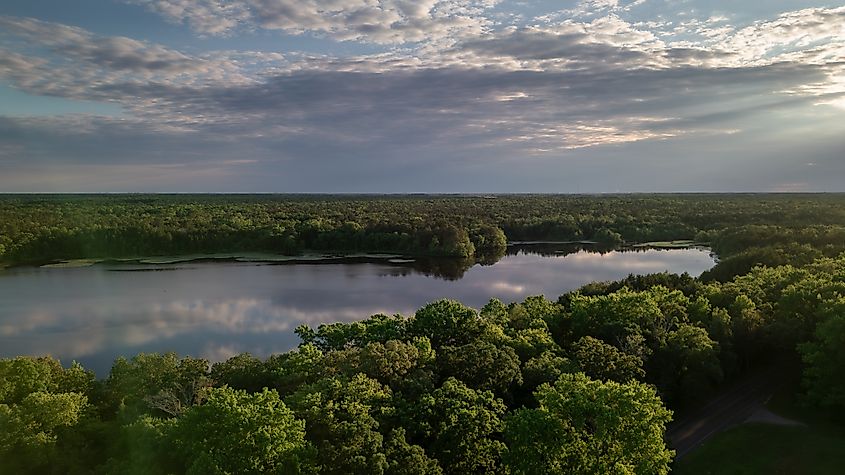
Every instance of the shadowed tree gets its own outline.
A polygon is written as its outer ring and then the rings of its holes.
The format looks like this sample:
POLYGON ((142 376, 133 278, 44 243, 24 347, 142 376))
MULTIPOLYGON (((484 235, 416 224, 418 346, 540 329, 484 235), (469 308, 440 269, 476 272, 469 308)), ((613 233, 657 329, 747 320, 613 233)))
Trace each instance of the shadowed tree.
POLYGON ((615 347, 595 338, 587 336, 578 340, 573 346, 573 355, 578 365, 582 371, 592 378, 603 380, 610 380, 623 383, 633 380, 640 379, 646 374, 642 367, 643 363, 642 358, 624 353, 615 347))
POLYGON ((475 310, 456 301, 443 299, 426 305, 418 310, 408 324, 408 330, 411 335, 429 338, 435 350, 443 346, 458 346, 468 343, 480 335, 483 331, 482 322, 475 310))
POLYGON ((446 473, 498 473, 502 470, 500 457, 506 446, 500 440, 503 427, 501 418, 506 411, 506 406, 489 391, 475 391, 456 379, 448 378, 442 386, 431 393, 421 397, 407 408, 409 412, 405 417, 416 440, 421 440, 428 454, 437 458, 446 473))
POLYGON ((823 311, 824 319, 817 327, 814 340, 799 345, 799 351, 806 367, 803 377, 803 384, 807 392, 808 399, 818 405, 839 410, 845 409, 845 298, 839 298, 838 301, 829 303, 823 311))
POLYGON ((335 474, 358 473, 384 473, 389 464, 384 448, 384 437, 379 431, 380 424, 376 417, 380 415, 383 409, 390 406, 391 394, 388 388, 363 374, 350 378, 324 378, 312 385, 303 386, 285 400, 298 417, 305 420, 308 440, 316 446, 322 473, 335 474))

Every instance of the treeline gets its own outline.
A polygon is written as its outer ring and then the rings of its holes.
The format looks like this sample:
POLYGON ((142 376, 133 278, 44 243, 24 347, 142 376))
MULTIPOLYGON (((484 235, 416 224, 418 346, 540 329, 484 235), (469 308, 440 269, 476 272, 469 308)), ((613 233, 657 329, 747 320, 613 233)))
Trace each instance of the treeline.
POLYGON ((727 378, 774 357, 798 353, 804 361, 805 400, 839 414, 845 407, 845 344, 845 254, 835 259, 821 258, 805 266, 758 267, 724 283, 706 282, 683 275, 632 276, 620 282, 591 284, 551 302, 540 296, 507 305, 494 299, 478 311, 448 300, 428 304, 409 317, 376 315, 362 321, 297 328, 301 341, 298 349, 261 360, 245 353, 215 364, 197 358, 144 354, 116 361, 107 378, 99 380, 76 364, 66 369, 53 359, 23 357, 0 361, 0 473, 339 473, 431 474, 496 473, 667 473, 673 456, 662 437, 673 412, 707 398, 727 378))
POLYGON ((357 252, 385 252, 419 256, 441 256, 482 259, 500 254, 507 241, 596 241, 609 246, 637 242, 689 239, 712 243, 723 260, 710 277, 723 280, 750 269, 755 261, 771 264, 806 263, 821 255, 833 256, 844 249, 842 237, 845 232, 845 195, 508 195, 484 197, 454 195, 362 196, 232 195, 0 195, 0 261, 8 264, 49 262, 62 259, 135 257, 200 253, 261 252, 296 254, 306 251, 357 252))
POLYGON ((785 222, 781 224, 747 225, 722 230, 718 232, 700 233, 696 238, 710 242, 713 249, 720 257, 718 265, 703 275, 702 279, 726 281, 736 275, 747 273, 754 266, 763 264, 771 267, 783 265, 803 266, 823 257, 834 257, 845 251, 845 225, 823 225, 802 223, 792 224, 785 222))

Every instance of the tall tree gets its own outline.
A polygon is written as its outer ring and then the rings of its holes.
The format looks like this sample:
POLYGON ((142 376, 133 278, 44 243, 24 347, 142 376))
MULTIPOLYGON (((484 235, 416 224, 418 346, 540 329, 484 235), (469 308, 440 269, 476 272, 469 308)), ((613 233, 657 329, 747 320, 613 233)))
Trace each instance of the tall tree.
POLYGON ((663 438, 664 427, 671 419, 672 413, 663 406, 654 389, 645 384, 634 381, 623 384, 611 381, 605 382, 593 380, 582 373, 562 375, 553 385, 544 384, 534 393, 540 406, 536 409, 520 409, 506 419, 505 439, 509 448, 504 461, 514 474, 563 474, 580 473, 587 474, 632 473, 667 474, 673 452, 666 448, 663 438))
POLYGON ((169 433, 170 441, 181 455, 186 473, 295 474, 315 472, 315 450, 305 439, 305 422, 296 419, 274 390, 266 390, 253 394, 224 387, 209 390, 204 403, 190 408, 178 421, 169 433))

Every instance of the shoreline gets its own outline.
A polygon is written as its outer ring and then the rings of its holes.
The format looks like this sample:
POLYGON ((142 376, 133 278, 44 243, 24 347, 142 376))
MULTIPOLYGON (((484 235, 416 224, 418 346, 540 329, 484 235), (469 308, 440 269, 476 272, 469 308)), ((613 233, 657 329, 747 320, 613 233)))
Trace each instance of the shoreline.
MULTIPOLYGON (((313 264, 349 262, 386 262, 392 264, 407 264, 427 259, 467 259, 455 256, 425 256, 391 253, 377 253, 308 252, 298 255, 289 255, 258 252, 228 252, 226 253, 198 253, 179 255, 87 258, 53 260, 41 262, 15 263, 0 263, 0 270, 22 267, 33 267, 49 269, 68 269, 88 267, 99 264, 121 264, 154 265, 182 264, 192 262, 232 262, 276 265, 291 264, 313 264)), ((707 244, 690 240, 675 240, 626 244, 609 248, 606 250, 621 251, 691 249, 695 248, 712 251, 707 244)), ((508 241, 507 248, 553 245, 565 246, 569 245, 600 246, 596 241, 508 241)))

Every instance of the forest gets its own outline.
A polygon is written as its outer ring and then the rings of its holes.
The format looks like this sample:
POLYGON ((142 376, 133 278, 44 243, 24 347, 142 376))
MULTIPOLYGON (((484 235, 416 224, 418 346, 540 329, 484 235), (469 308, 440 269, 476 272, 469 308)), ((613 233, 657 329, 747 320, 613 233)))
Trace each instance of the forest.
POLYGON ((270 196, 76 196, 6 196, 0 202, 3 260, 10 266, 64 259, 251 250, 293 254, 312 250, 392 252, 482 259, 488 249, 495 255, 510 240, 596 241, 610 247, 641 242, 686 239, 711 245, 720 263, 699 278, 670 274, 634 275, 617 282, 596 282, 560 296, 534 296, 517 303, 492 300, 478 311, 450 299, 431 302, 410 315, 362 315, 360 322, 297 327, 298 348, 262 359, 246 353, 218 362, 174 354, 141 354, 117 360, 101 380, 78 364, 63 365, 53 358, 24 356, 0 360, 0 473, 249 473, 516 474, 621 473, 666 474, 672 469, 674 454, 664 439, 666 428, 676 416, 702 404, 726 384, 760 367, 786 362, 800 367, 800 401, 841 424, 845 406, 845 225, 845 195, 723 195, 302 197, 270 196))
POLYGON ((291 256, 307 252, 357 253, 376 252, 418 256, 462 258, 468 263, 496 261, 509 241, 589 241, 609 249, 626 244, 686 239, 710 245, 721 261, 704 279, 724 280, 750 270, 754 265, 803 265, 821 257, 834 257, 845 249, 845 194, 525 195, 123 195, 50 195, 0 195, 0 265, 39 264, 72 259, 96 258, 100 259, 242 252, 264 252, 291 256))

